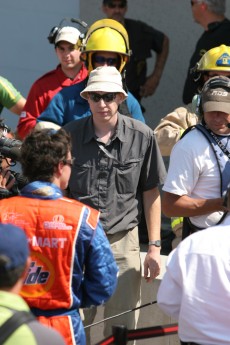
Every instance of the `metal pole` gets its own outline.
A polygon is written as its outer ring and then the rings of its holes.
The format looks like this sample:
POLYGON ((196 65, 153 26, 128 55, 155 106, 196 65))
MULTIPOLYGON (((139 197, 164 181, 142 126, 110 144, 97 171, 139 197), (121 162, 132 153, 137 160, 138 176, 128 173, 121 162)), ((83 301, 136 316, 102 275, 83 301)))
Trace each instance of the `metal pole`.
POLYGON ((117 345, 126 345, 127 343, 127 328, 123 325, 116 325, 112 326, 112 333, 114 337, 114 344, 117 345))

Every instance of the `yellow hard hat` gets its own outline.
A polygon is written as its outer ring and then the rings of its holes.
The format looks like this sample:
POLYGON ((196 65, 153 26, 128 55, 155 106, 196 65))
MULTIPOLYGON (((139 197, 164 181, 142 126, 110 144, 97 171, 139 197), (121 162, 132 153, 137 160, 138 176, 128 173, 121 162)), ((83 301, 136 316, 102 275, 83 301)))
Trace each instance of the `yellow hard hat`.
POLYGON ((196 67, 196 71, 200 72, 205 71, 230 71, 230 47, 225 45, 221 45, 218 47, 216 47, 209 50, 205 53, 197 64, 196 67))
POLYGON ((119 54, 121 63, 118 69, 121 73, 123 69, 131 54, 131 50, 129 48, 129 41, 127 32, 123 25, 117 21, 110 19, 103 19, 97 21, 91 25, 84 38, 79 42, 77 44, 78 48, 80 45, 81 55, 81 59, 86 62, 87 67, 89 72, 93 69, 92 62, 92 54, 99 51, 111 52, 119 54))

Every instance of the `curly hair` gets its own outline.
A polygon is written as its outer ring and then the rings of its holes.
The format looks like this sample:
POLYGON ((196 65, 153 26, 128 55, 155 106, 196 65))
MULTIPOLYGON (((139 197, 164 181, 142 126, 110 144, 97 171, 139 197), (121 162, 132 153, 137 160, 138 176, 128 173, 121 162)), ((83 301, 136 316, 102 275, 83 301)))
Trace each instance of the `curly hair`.
POLYGON ((61 129, 57 130, 49 129, 42 129, 40 130, 33 130, 25 139, 22 144, 21 149, 21 156, 20 161, 22 169, 23 175, 28 178, 29 182, 36 181, 42 181, 51 182, 56 168, 61 160, 66 159, 69 151, 71 150, 71 141, 70 137, 65 130, 61 129))

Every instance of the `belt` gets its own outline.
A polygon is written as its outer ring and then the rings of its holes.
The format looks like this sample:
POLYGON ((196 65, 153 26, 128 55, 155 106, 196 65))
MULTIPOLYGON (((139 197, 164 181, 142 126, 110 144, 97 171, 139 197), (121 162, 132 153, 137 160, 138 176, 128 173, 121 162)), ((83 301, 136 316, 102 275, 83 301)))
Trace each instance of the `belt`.
POLYGON ((194 342, 182 342, 181 340, 181 345, 202 345, 194 342))

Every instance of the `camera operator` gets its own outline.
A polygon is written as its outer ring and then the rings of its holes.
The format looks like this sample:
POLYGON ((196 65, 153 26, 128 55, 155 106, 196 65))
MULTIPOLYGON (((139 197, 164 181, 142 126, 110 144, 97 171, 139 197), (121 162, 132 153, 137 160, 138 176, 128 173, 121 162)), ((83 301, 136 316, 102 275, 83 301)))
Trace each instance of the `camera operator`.
POLYGON ((9 169, 15 165, 20 155, 21 142, 14 139, 14 134, 10 131, 9 127, 4 124, 2 120, 0 120, 0 199, 6 198, 20 194, 20 190, 27 182, 25 178, 20 174, 9 169))

